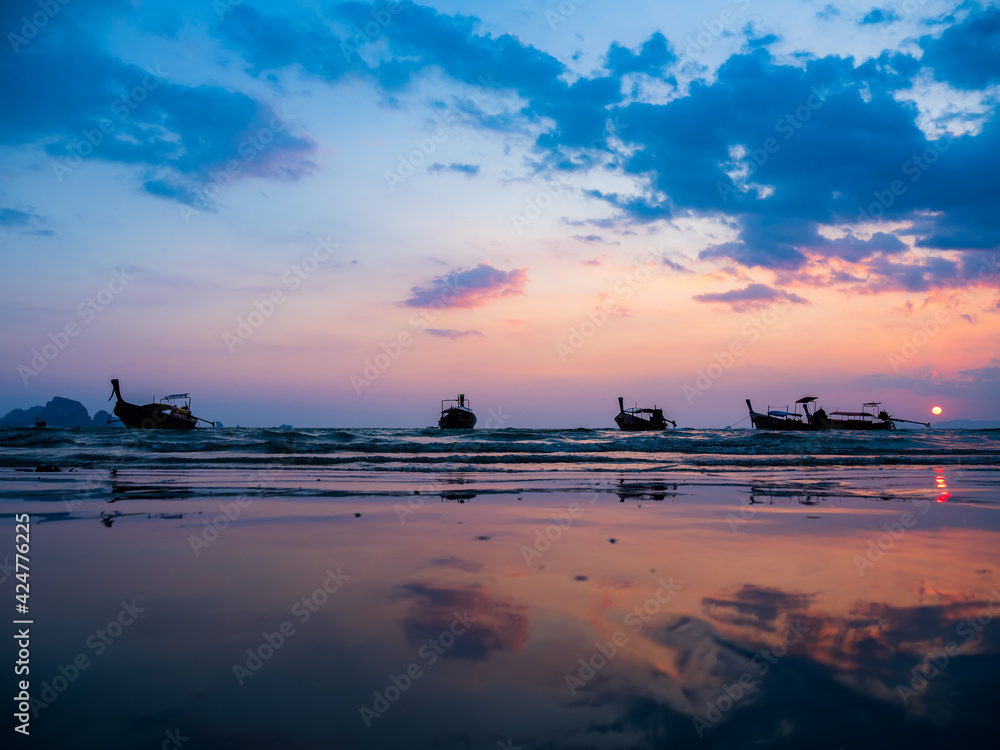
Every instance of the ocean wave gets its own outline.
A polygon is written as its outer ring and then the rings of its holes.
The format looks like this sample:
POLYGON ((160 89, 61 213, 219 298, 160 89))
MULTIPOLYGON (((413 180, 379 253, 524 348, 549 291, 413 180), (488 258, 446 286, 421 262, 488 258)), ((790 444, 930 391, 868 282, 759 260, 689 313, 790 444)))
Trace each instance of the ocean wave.
POLYGON ((22 468, 45 464, 84 468, 120 465, 222 466, 277 465, 354 467, 413 466, 565 465, 594 466, 779 466, 974 465, 995 466, 1000 464, 1000 430, 899 431, 892 433, 781 433, 744 430, 679 430, 653 434, 588 429, 556 430, 513 428, 447 434, 436 429, 203 429, 182 433, 112 429, 44 429, 0 428, 0 466, 22 468))

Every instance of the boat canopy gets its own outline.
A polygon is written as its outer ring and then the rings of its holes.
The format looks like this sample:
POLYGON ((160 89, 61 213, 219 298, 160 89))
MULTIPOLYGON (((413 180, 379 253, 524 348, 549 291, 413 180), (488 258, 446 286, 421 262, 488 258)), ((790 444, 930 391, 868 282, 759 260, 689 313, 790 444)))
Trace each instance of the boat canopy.
POLYGON ((768 416, 783 417, 799 417, 800 415, 794 413, 790 413, 786 411, 781 411, 773 410, 767 412, 768 416))
POLYGON ((163 397, 166 399, 175 399, 190 398, 190 393, 180 393, 178 394, 174 394, 163 397))
POLYGON ((873 415, 869 413, 863 412, 855 412, 836 411, 829 413, 833 416, 865 417, 873 417, 873 415))
POLYGON ((798 399, 795 403, 799 404, 803 404, 812 402, 817 400, 817 397, 805 397, 798 399))

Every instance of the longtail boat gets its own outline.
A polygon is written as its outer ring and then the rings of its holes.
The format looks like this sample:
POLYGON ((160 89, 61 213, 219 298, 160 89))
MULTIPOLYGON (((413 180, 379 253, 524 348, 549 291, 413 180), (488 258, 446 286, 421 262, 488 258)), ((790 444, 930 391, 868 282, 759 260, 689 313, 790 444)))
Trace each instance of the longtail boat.
POLYGON ((833 411, 828 414, 821 408, 810 414, 807 406, 804 407, 809 421, 819 429, 832 430, 880 431, 896 430, 896 422, 903 422, 923 425, 929 428, 931 423, 919 422, 893 417, 885 410, 880 409, 881 402, 868 402, 863 404, 861 412, 833 411))
POLYGON ((215 423, 193 416, 190 410, 190 394, 185 393, 166 396, 160 402, 139 405, 128 402, 122 398, 118 379, 111 379, 113 395, 108 399, 117 398, 113 412, 128 429, 156 429, 189 430, 195 428, 200 421, 214 426, 215 423))
POLYGON ((764 413, 757 412, 753 409, 750 399, 745 399, 750 414, 750 418, 754 428, 766 430, 799 431, 815 431, 823 428, 815 424, 809 417, 806 405, 816 400, 816 397, 804 397, 795 402, 796 406, 792 412, 786 410, 772 410, 768 406, 768 411, 764 413), (803 406, 804 413, 799 413, 798 409, 799 405, 803 406))
POLYGON ((456 400, 441 400, 441 414, 438 425, 442 429, 471 429, 475 427, 477 419, 463 393, 458 395, 456 400), (455 404, 447 407, 446 404, 455 404))
POLYGON ((676 422, 664 418, 662 409, 656 407, 650 408, 636 408, 625 409, 623 398, 619 396, 618 400, 620 411, 615 418, 615 422, 622 431, 655 431, 667 429, 668 424, 676 429, 676 422))

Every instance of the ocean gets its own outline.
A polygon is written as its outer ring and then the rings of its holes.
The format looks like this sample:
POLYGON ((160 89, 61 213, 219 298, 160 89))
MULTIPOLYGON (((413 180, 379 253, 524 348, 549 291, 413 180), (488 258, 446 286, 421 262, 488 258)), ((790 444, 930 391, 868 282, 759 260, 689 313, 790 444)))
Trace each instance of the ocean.
POLYGON ((994 708, 1000 682, 1000 430, 902 430, 890 433, 772 433, 738 429, 627 433, 611 430, 263 429, 199 429, 192 432, 0 428, 0 593, 11 608, 15 647, 6 651, 14 708, 10 728, 27 727, 24 747, 181 748, 775 748, 994 747, 1000 735, 994 708))

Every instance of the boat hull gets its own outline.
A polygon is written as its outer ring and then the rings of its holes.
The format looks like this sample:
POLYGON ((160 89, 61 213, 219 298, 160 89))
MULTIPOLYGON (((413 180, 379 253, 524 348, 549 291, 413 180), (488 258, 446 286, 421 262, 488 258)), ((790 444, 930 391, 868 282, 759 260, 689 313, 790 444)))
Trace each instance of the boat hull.
POLYGON ((772 416, 754 411, 749 399, 746 400, 752 425, 756 429, 780 431, 818 431, 825 428, 811 420, 807 421, 792 418, 772 416))
POLYGON ((755 429, 786 431, 817 431, 823 428, 811 424, 796 420, 778 418, 758 413, 751 413, 751 421, 755 429))
POLYGON ((467 409, 454 407, 448 409, 443 412, 439 420, 439 428, 444 429, 472 429, 476 426, 477 419, 474 413, 467 409))
POLYGON ((887 431, 895 429, 894 423, 890 421, 869 422, 865 422, 858 420, 834 420, 828 419, 823 422, 823 429, 836 430, 863 431, 887 431))
POLYGON ((165 412, 152 409, 122 401, 118 401, 114 408, 114 413, 128 429, 153 429, 186 430, 195 429, 196 421, 175 416, 165 412))
POLYGON ((666 430, 668 426, 666 422, 656 422, 627 414, 620 414, 615 417, 615 421, 621 431, 661 431, 666 430))

